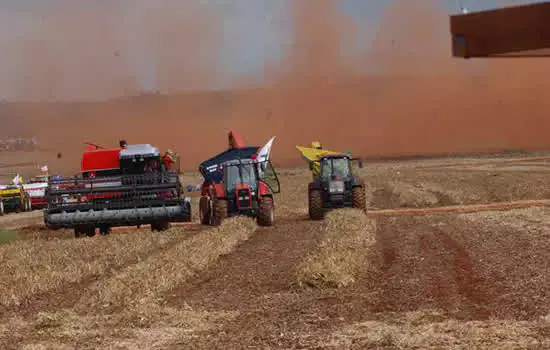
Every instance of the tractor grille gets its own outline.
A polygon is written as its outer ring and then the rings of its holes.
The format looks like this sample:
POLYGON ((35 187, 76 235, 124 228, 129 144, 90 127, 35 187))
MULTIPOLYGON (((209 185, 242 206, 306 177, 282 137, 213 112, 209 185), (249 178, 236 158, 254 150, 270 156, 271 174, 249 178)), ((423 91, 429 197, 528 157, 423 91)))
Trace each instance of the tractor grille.
POLYGON ((330 195, 330 201, 335 202, 343 202, 344 200, 344 195, 342 194, 334 194, 330 195))
POLYGON ((246 208, 250 207, 251 203, 250 192, 248 189, 241 189, 237 191, 237 199, 239 204, 239 208, 246 208))

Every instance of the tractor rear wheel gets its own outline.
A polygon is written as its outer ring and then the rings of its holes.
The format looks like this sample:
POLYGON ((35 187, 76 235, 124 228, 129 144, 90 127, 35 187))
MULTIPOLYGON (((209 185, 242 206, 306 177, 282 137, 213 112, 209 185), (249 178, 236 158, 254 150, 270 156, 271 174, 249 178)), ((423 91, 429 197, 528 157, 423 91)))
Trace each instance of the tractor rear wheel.
POLYGON ((366 200, 365 191, 364 187, 360 186, 359 186, 352 188, 352 207, 366 211, 366 200))
POLYGON ((217 199, 214 201, 213 212, 213 218, 212 225, 215 226, 219 226, 228 215, 228 207, 227 200, 223 199, 217 199))
POLYGON ((206 196, 202 196, 200 199, 199 204, 199 209, 200 223, 203 225, 208 225, 210 222, 210 217, 211 213, 210 208, 210 198, 206 196))
POLYGON ((309 215, 312 220, 322 220, 324 217, 324 213, 323 209, 322 198, 320 190, 310 190, 309 193, 308 203, 309 205, 309 215))
POLYGON ((259 215, 257 221, 260 226, 272 226, 274 221, 274 205, 273 198, 269 197, 263 197, 260 202, 259 215))

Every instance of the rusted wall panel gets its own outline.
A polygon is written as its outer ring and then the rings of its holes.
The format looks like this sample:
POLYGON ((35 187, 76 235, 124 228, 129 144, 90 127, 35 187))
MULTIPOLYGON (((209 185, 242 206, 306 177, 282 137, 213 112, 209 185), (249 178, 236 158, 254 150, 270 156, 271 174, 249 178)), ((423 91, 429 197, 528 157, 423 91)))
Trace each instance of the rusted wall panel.
POLYGON ((550 2, 544 3, 519 6, 479 12, 463 15, 455 15, 450 17, 450 27, 453 38, 453 55, 457 57, 480 57, 546 48, 550 48, 550 2))

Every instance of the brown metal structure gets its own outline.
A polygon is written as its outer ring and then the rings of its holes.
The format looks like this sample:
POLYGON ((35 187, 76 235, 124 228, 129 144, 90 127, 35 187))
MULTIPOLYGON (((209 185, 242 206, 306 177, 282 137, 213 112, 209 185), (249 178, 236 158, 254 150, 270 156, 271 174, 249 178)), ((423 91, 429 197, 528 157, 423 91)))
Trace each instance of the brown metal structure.
POLYGON ((450 29, 452 36, 452 56, 463 58, 529 57, 550 57, 550 2, 540 3, 502 8, 465 14, 450 15, 450 29))

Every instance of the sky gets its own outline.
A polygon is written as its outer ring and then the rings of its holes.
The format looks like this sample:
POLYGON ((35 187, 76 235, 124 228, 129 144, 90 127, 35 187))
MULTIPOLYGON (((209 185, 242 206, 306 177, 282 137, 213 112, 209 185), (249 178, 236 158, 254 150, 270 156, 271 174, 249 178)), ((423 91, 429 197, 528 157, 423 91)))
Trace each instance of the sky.
MULTIPOLYGON (((117 57, 132 57, 123 69, 100 67, 97 76, 119 74, 134 76, 142 89, 155 89, 159 78, 158 66, 171 64, 160 61, 153 53, 154 42, 160 36, 147 40, 146 22, 154 21, 159 5, 170 9, 174 23, 194 20, 178 17, 178 3, 192 2, 209 7, 222 19, 223 35, 217 52, 196 53, 195 60, 215 59, 220 71, 226 79, 217 81, 213 85, 223 87, 242 75, 261 70, 268 61, 277 60, 281 53, 281 46, 290 41, 291 25, 290 15, 285 11, 285 1, 307 1, 304 0, 92 0, 0 0, 0 77, 0 98, 7 99, 15 98, 27 92, 30 82, 36 80, 47 81, 55 76, 57 84, 67 86, 74 85, 75 94, 80 90, 72 80, 83 68, 81 63, 71 61, 56 70, 63 70, 63 81, 59 81, 60 74, 54 75, 53 69, 36 70, 36 58, 56 60, 58 55, 68 46, 83 52, 73 53, 75 57, 94 56, 93 61, 98 62, 106 58, 93 51, 93 44, 86 46, 79 41, 96 40, 109 31, 108 26, 113 20, 119 24, 112 48, 117 57), (55 38, 47 38, 46 28, 55 27, 58 14, 73 10, 92 13, 98 13, 108 7, 108 11, 99 18, 110 17, 103 23, 87 23, 89 29, 85 37, 73 35, 64 27, 58 26, 55 38), (42 31, 44 35, 38 39, 37 33, 42 31)), ((369 21, 375 23, 391 0, 339 0, 342 10, 359 23, 369 21)), ((539 0, 439 0, 443 9, 449 13, 456 13, 460 3, 471 11, 484 10, 504 5, 543 2, 539 0)), ((201 70, 200 64, 188 63, 190 72, 201 70)), ((82 16, 73 23, 85 22, 93 17, 82 16)), ((366 31, 365 37, 374 38, 374 31, 366 31)), ((189 49, 200 51, 201 45, 189 49)), ((181 54, 174 49, 173 55, 181 54)), ((156 21, 165 21, 159 16, 156 21)), ((367 44, 363 50, 370 49, 367 44)), ((29 95, 41 95, 37 92, 29 95)), ((194 33, 183 33, 188 36, 194 33)))

